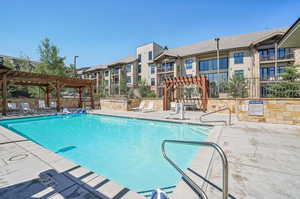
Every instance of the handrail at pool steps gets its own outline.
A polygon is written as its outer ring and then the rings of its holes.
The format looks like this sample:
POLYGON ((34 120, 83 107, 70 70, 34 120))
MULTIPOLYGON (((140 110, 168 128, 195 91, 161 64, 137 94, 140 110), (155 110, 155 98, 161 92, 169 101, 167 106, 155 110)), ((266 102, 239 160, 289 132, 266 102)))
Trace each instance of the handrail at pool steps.
MULTIPOLYGON (((208 199, 207 195, 206 194, 191 178, 186 175, 184 171, 183 171, 166 155, 165 148, 165 144, 168 143, 182 144, 189 145, 195 145, 206 146, 211 147, 217 151, 220 156, 222 161, 223 171, 223 190, 222 188, 223 195, 222 199, 227 199, 228 197, 228 163, 227 158, 224 152, 220 146, 215 143, 211 142, 204 142, 192 141, 172 140, 164 140, 161 147, 163 155, 164 158, 181 174, 183 178, 192 188, 197 194, 200 198, 204 199, 208 199)), ((208 181, 207 179, 204 180, 208 181)))
POLYGON ((232 118, 231 120, 231 109, 229 107, 226 107, 213 111, 206 113, 200 116, 200 121, 203 122, 222 122, 226 124, 224 125, 229 125, 233 124, 231 122, 232 118), (208 115, 212 115, 211 114, 223 111, 225 110, 228 110, 229 114, 228 122, 225 120, 203 120, 203 116, 204 117, 208 115))

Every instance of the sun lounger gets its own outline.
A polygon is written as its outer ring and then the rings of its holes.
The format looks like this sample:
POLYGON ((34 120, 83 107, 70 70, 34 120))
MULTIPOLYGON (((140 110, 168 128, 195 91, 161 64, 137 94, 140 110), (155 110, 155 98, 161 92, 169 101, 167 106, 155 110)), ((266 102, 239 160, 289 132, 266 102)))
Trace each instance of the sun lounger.
POLYGON ((179 114, 180 114, 180 104, 179 103, 175 103, 175 107, 174 112, 171 112, 168 116, 164 117, 167 119, 172 116, 179 114))
POLYGON ((18 111, 16 103, 9 103, 7 104, 8 106, 8 111, 12 112, 17 111, 18 111))
POLYGON ((142 111, 145 112, 149 112, 154 111, 154 103, 151 101, 150 101, 147 107, 143 108, 142 111))
POLYGON ((142 111, 144 107, 145 103, 145 101, 142 101, 139 106, 140 107, 134 108, 131 109, 134 111, 142 111))
POLYGON ((39 109, 42 110, 49 111, 50 109, 50 107, 46 107, 45 105, 45 101, 43 100, 39 100, 38 104, 39 102, 39 109))
POLYGON ((30 107, 29 103, 20 103, 21 109, 23 112, 30 113, 34 112, 34 110, 30 108, 30 107))

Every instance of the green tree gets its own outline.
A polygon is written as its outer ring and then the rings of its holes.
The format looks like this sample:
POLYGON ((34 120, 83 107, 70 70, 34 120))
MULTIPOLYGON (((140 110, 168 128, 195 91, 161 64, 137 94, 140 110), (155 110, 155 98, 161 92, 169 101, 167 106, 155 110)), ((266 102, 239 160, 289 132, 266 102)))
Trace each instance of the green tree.
POLYGON ((48 74, 60 76, 65 77, 71 75, 68 73, 69 67, 66 67, 64 61, 65 61, 65 57, 63 57, 59 56, 59 48, 53 44, 50 43, 50 39, 46 38, 41 42, 41 45, 39 46, 40 60, 41 64, 36 68, 36 72, 44 74, 48 74))
POLYGON ((138 84, 138 86, 141 97, 156 97, 155 93, 152 91, 151 90, 149 84, 148 86, 145 80, 141 80, 138 84))
POLYGON ((300 96, 300 81, 299 83, 300 78, 300 74, 297 68, 299 65, 292 66, 286 67, 285 68, 285 72, 281 74, 280 75, 282 81, 281 81, 277 83, 273 83, 269 84, 266 88, 267 88, 268 97, 280 97, 295 98, 299 98, 300 96))
POLYGON ((127 96, 128 94, 128 89, 127 84, 125 71, 122 70, 121 72, 120 79, 120 91, 121 95, 123 95, 127 96))
POLYGON ((220 88, 226 93, 229 93, 232 97, 237 98, 243 98, 248 97, 248 82, 245 78, 241 77, 238 75, 234 74, 227 83, 225 82, 224 82, 220 84, 220 88))

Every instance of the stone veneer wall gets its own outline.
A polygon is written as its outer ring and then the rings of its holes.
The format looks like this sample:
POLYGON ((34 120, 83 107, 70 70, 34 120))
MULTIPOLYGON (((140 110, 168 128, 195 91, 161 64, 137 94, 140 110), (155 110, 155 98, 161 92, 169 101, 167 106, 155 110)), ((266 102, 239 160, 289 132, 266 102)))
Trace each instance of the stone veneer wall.
MULTIPOLYGON (((232 113, 236 115, 239 121, 263 122, 271 123, 284 124, 289 124, 300 125, 300 99, 286 98, 255 98, 253 99, 249 98, 241 99, 209 99, 208 106, 208 111, 212 111, 217 110, 224 106, 228 106, 231 109, 232 113), (248 114, 248 106, 250 100, 263 100, 264 114, 261 116, 253 116, 248 114)), ((228 113, 224 111, 223 113, 228 113)))

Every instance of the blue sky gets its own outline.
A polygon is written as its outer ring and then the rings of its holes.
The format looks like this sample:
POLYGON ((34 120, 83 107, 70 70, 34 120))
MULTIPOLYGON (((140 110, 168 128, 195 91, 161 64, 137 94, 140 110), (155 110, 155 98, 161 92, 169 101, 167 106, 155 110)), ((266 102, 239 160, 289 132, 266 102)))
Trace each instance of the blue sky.
POLYGON ((43 38, 47 37, 60 48, 61 55, 67 57, 66 63, 71 63, 73 55, 79 55, 78 62, 78 67, 110 62, 126 56, 135 54, 135 48, 139 45, 153 41, 170 48, 177 47, 217 37, 239 34, 289 26, 300 16, 300 1, 292 0, 267 0, 261 1, 253 0, 249 1, 181 0, 146 1, 142 0, 122 1, 102 0, 53 0, 49 1, 33 0, 10 0, 1 2, 0 21, 0 54, 19 56, 23 53, 35 60, 39 59, 38 46, 43 38))

